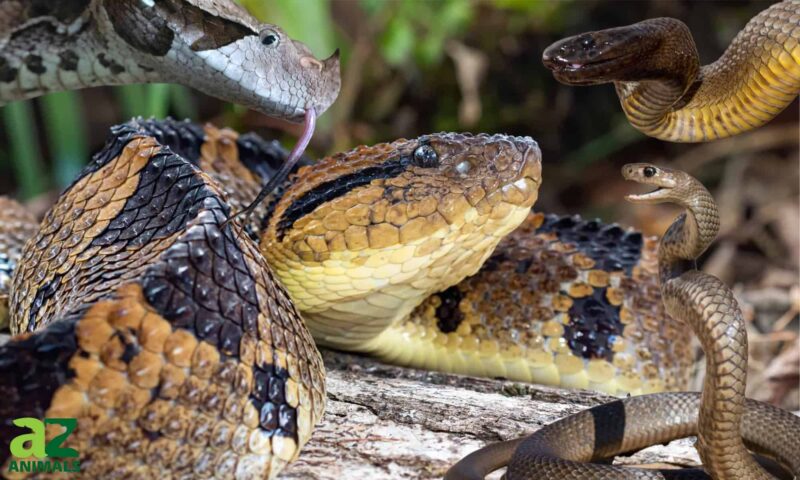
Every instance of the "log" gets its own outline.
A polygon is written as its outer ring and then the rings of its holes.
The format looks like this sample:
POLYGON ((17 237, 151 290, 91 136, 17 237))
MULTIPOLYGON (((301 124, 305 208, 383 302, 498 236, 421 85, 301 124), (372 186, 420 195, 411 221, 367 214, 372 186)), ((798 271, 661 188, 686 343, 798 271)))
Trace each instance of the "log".
MULTIPOLYGON (((526 435, 553 421, 591 406, 610 401, 613 397, 588 391, 561 389, 499 380, 483 379, 389 366, 364 357, 323 350, 327 373, 327 406, 325 416, 298 459, 283 472, 281 479, 425 479, 442 478, 447 468, 465 455, 487 444, 526 435)), ((689 438, 663 446, 652 447, 633 456, 620 458, 615 462, 634 465, 685 466, 698 465, 699 459, 689 438)))

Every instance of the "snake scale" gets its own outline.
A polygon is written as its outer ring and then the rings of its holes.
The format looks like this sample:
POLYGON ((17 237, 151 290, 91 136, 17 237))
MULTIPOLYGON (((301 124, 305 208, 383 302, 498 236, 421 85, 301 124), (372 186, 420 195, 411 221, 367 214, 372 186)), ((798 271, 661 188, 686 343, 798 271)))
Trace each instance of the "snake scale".
POLYGON ((649 19, 632 25, 582 34, 557 41, 543 52, 543 62, 560 82, 570 85, 614 84, 624 112, 632 126, 648 135, 664 140, 680 142, 700 142, 731 136, 760 126, 772 119, 792 102, 800 92, 800 0, 785 0, 774 4, 751 19, 733 40, 722 56, 712 64, 701 66, 695 43, 687 26, 679 20, 668 18, 649 19))
MULTIPOLYGON (((285 154, 260 138, 183 123, 134 122, 115 128, 107 144, 38 226, 20 222, 37 232, 22 252, 10 252, 3 271, 14 269, 10 302, 13 331, 23 333, 0 349, 0 387, 3 448, 16 432, 11 417, 77 416, 81 426, 69 442, 80 450, 84 473, 145 478, 168 471, 172 477, 272 477, 299 453, 324 409, 324 369, 298 309, 318 343, 370 353, 406 365, 637 394, 682 387, 687 379, 687 333, 665 315, 657 285, 654 241, 614 225, 528 213, 541 180, 538 148, 528 137, 440 134, 352 150, 300 169, 244 226, 226 219, 276 174, 285 154)), ((64 8, 31 2, 39 11, 6 1, 52 32, 75 34, 63 25, 77 26, 79 46, 110 18, 117 34, 134 24, 154 29, 125 41, 157 41, 172 33, 169 50, 151 68, 162 79, 203 87, 173 73, 177 63, 208 61, 212 68, 245 44, 259 49, 276 43, 262 27, 245 21, 246 34, 220 19, 240 21, 244 14, 223 2, 156 0, 152 2, 64 2, 64 8), (233 34, 232 47, 212 43, 233 34)), ((596 418, 644 418, 659 414, 682 419, 667 435, 684 436, 696 431, 699 396, 672 393, 675 403, 658 410, 645 395, 576 417, 578 436, 544 445, 576 446, 575 460, 601 459, 654 441, 648 422, 630 422, 641 434, 622 432, 607 450, 599 450, 586 429, 621 433, 596 418)), ((797 471, 796 419, 779 410, 747 402, 742 422, 745 445, 797 471), (765 447, 765 437, 782 440, 776 453, 765 447)), ((736 427, 700 438, 704 460, 719 471, 748 465, 736 427)), ((37 73, 39 89, 1 91, 3 101, 41 94, 57 85, 38 66, 32 52, 23 57, 4 43, 2 68, 19 75, 16 85, 30 85, 30 72, 37 73)), ((335 80, 291 107, 275 107, 281 93, 256 109, 292 120, 325 111, 324 95, 338 92, 338 60, 335 80)), ((273 56, 263 66, 288 65, 290 80, 319 81, 297 73, 297 64, 322 76, 330 63, 289 53, 273 56)), ((510 470, 528 476, 527 440, 510 470)), ((244 75, 215 93, 231 101, 230 91, 251 85, 244 75)), ((143 81, 108 75, 78 86, 143 81)), ((97 50, 77 50, 86 59, 107 67, 97 50)), ((694 135, 710 127, 699 121, 684 128, 694 135)), ((112 36, 90 47, 118 48, 112 36)), ((215 76, 196 64, 188 68, 202 77, 215 76)), ((718 424, 706 405, 699 419, 718 424)), ((582 467, 572 465, 554 475, 562 477, 582 467)), ((728 371, 710 380, 726 382, 728 371)))

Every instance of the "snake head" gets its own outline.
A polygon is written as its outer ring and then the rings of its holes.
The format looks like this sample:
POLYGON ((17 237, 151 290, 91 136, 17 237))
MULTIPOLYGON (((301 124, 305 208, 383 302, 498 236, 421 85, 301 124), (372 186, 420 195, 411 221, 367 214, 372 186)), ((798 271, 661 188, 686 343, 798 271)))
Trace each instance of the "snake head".
POLYGON ((195 0, 102 0, 97 7, 109 22, 101 21, 98 27, 112 29, 105 35, 124 44, 113 46, 131 55, 151 81, 172 81, 188 85, 209 95, 259 111, 265 114, 295 122, 302 122, 306 111, 313 108, 319 116, 336 100, 340 89, 340 66, 338 50, 325 60, 316 59, 304 43, 291 39, 279 26, 260 23, 243 8, 233 2, 202 2, 195 0))
POLYGON ((643 204, 651 204, 671 202, 681 203, 681 192, 688 187, 698 182, 684 172, 663 167, 659 167, 648 163, 633 163, 622 166, 622 177, 628 180, 644 185, 656 186, 656 189, 648 193, 626 195, 626 200, 632 203, 643 204))
POLYGON ((441 133, 356 149, 325 158, 313 166, 301 168, 274 209, 261 240, 261 250, 289 290, 315 335, 325 344, 344 346, 336 338, 339 334, 353 341, 378 334, 386 323, 407 313, 433 291, 444 289, 475 273, 501 240, 525 219, 537 197, 541 178, 540 150, 532 138, 501 135, 441 133), (339 321, 346 312, 357 312, 365 324, 363 328, 338 327, 322 331, 339 321), (378 326, 365 320, 371 316, 378 326))
POLYGON ((559 82, 569 85, 591 85, 619 81, 623 82, 674 77, 683 77, 682 70, 674 68, 676 62, 692 61, 689 57, 690 52, 685 49, 670 49, 678 37, 687 36, 692 45, 691 35, 686 25, 676 19, 666 18, 656 18, 626 26, 584 33, 557 41, 545 49, 542 59, 544 66, 552 71, 554 76, 559 82))

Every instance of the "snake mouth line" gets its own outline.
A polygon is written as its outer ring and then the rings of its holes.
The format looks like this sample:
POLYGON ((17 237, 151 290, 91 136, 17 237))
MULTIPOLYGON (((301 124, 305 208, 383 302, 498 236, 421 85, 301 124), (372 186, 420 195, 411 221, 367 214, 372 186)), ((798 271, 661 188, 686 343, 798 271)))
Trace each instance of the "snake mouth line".
POLYGON ((662 197, 661 193, 667 190, 663 187, 657 187, 656 189, 645 193, 639 194, 630 194, 625 196, 626 200, 633 202, 646 202, 660 199, 662 197))
POLYGON ((584 62, 559 58, 545 58, 543 61, 546 67, 552 71, 559 81, 565 81, 577 85, 585 85, 605 81, 607 76, 616 74, 623 68, 631 63, 635 56, 632 52, 610 58, 593 61, 586 61, 584 62))

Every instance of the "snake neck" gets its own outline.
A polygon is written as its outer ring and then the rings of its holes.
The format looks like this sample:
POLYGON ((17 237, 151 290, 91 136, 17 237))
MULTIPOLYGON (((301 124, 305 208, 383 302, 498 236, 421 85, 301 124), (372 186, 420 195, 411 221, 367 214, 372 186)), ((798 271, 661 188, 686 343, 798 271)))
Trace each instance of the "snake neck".
POLYGON ((124 43, 106 35, 100 26, 104 21, 103 12, 96 6, 91 9, 87 2, 86 8, 81 12, 63 13, 61 18, 51 17, 25 18, 22 12, 15 12, 23 23, 7 30, 7 39, 0 38, 0 105, 13 101, 28 99, 57 91, 72 90, 105 85, 117 85, 168 80, 135 51, 124 43))
POLYGON ((688 271, 696 269, 696 260, 708 247, 715 238, 719 230, 719 216, 717 207, 713 198, 706 188, 698 181, 692 178, 689 183, 676 189, 672 195, 674 201, 684 207, 686 211, 677 218, 660 241, 659 255, 659 276, 662 284, 688 271))
POLYGON ((663 140, 679 142, 696 142, 728 137, 760 126, 772 119, 795 99, 800 91, 800 43, 786 39, 800 39, 800 23, 796 20, 800 12, 800 1, 788 0, 774 5, 755 16, 735 38, 720 58, 711 64, 698 68, 699 60, 694 42, 687 30, 685 35, 676 35, 672 32, 664 32, 664 45, 654 57, 664 57, 663 63, 669 66, 667 73, 659 78, 643 78, 637 82, 616 82, 617 92, 626 115, 633 126, 647 134, 663 140))
POLYGON ((713 197, 701 183, 686 173, 674 173, 678 185, 667 191, 665 198, 684 207, 685 211, 671 226, 661 241, 659 252, 661 290, 667 312, 674 318, 683 320, 690 326, 699 339, 706 357, 706 371, 699 415, 697 449, 705 466, 717 480, 746 478, 761 479, 771 478, 753 460, 741 440, 741 423, 744 409, 747 363, 747 338, 743 316, 731 290, 720 279, 696 270, 695 261, 707 248, 717 235, 719 228, 719 213, 713 197))

